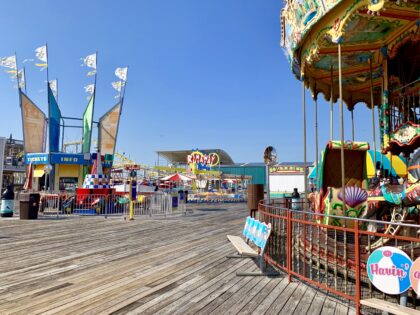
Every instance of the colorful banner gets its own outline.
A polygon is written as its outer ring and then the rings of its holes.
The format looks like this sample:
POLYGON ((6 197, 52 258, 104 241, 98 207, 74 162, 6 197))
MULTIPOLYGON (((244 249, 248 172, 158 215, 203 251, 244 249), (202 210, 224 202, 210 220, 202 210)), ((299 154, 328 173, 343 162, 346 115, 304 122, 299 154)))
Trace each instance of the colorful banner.
POLYGON ((99 131, 99 135, 100 151, 102 155, 109 154, 113 155, 115 150, 116 145, 116 141, 119 123, 121 111, 121 103, 118 103, 105 114, 100 118, 99 123, 100 124, 99 131))
POLYGON ((86 153, 90 152, 91 143, 92 131, 93 115, 94 111, 94 101, 95 95, 92 95, 86 108, 83 115, 83 144, 82 153, 86 153))
POLYGON ((24 145, 26 153, 44 152, 44 145, 45 125, 46 117, 44 113, 20 90, 20 95, 23 129, 24 145))
POLYGON ((61 112, 59 108, 50 85, 48 85, 48 92, 49 114, 49 152, 59 152, 60 132, 60 128, 61 112))

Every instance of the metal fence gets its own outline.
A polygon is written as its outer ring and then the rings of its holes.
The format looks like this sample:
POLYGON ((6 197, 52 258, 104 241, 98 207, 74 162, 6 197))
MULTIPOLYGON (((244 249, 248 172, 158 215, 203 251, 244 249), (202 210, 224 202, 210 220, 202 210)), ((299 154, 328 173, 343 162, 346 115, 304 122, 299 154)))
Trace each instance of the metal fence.
MULTIPOLYGON (((128 217, 130 214, 130 201, 127 195, 114 195, 95 194, 79 195, 63 193, 40 193, 39 216, 74 216, 78 215, 95 216, 121 216, 128 217)), ((186 213, 185 203, 181 200, 176 202, 178 206, 173 208, 173 197, 166 193, 158 192, 154 193, 138 195, 136 200, 132 200, 133 212, 134 216, 152 216, 161 215, 184 214, 186 213)))
MULTIPOLYGON (((358 314, 362 311, 372 313, 376 311, 361 306, 359 300, 374 297, 399 303, 398 296, 388 295, 380 292, 373 287, 367 276, 366 267, 367 260, 371 252, 379 245, 395 246, 405 251, 412 260, 420 256, 420 239, 417 235, 420 225, 369 220, 328 215, 329 220, 339 220, 344 224, 324 224, 324 219, 327 215, 317 213, 291 210, 283 200, 276 200, 273 205, 259 204, 260 220, 272 223, 272 231, 265 252, 265 259, 274 266, 286 272, 289 278, 295 277, 347 301, 354 305, 358 314), (374 223, 383 227, 388 231, 393 230, 390 226, 399 229, 399 235, 367 231, 365 228, 368 223, 374 223)), ((408 301, 407 306, 414 308, 420 304, 417 296, 412 289, 409 294, 403 294, 400 299, 408 301)))

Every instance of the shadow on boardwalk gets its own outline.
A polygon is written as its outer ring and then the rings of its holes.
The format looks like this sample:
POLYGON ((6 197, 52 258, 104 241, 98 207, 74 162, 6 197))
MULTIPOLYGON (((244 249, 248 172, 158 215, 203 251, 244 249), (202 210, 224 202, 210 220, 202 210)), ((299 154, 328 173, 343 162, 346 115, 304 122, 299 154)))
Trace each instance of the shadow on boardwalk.
POLYGON ((168 219, 141 219, 126 221, 120 218, 84 217, 65 220, 40 220, 34 221, 0 220, 0 314, 128 314, 279 314, 346 314, 355 312, 342 303, 297 281, 288 284, 286 276, 276 278, 260 277, 236 277, 236 271, 256 271, 257 267, 251 259, 228 259, 224 257, 235 252, 226 238, 227 234, 240 235, 246 215, 245 204, 222 205, 196 206, 193 215, 168 219))

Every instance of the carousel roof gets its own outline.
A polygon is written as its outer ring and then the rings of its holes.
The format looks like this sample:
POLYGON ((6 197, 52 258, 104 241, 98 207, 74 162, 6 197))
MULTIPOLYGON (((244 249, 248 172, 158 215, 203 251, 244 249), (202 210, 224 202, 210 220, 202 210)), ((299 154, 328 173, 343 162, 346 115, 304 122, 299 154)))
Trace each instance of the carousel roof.
MULTIPOLYGON (((407 82, 416 78, 408 78, 408 70, 404 78, 399 77, 402 71, 396 63, 401 56, 407 64, 414 64, 409 60, 418 58, 420 46, 420 38, 419 31, 420 21, 419 16, 420 0, 395 1, 373 0, 287 0, 282 13, 282 43, 294 73, 300 79, 303 73, 306 86, 310 87, 315 98, 321 92, 329 101, 332 87, 333 100, 338 99, 338 47, 337 43, 341 43, 342 61, 342 73, 343 99, 351 110, 357 102, 363 102, 370 105, 370 67, 372 67, 372 75, 374 90, 374 105, 379 104, 382 85, 383 60, 388 59, 388 71, 390 78, 394 75, 396 80, 407 82), (403 57, 400 48, 405 45, 403 57), (333 84, 331 84, 331 73, 333 73, 333 84), (369 60, 373 60, 371 66, 369 60)), ((414 69, 413 73, 418 73, 418 69, 414 69)))

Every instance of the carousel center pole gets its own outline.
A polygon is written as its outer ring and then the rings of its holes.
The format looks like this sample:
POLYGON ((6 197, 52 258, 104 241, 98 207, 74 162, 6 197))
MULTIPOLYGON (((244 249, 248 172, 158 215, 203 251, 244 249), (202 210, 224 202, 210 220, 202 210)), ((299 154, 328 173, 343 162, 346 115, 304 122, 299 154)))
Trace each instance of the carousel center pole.
POLYGON ((334 140, 333 139, 333 109, 334 105, 333 96, 333 66, 332 64, 330 68, 331 76, 331 81, 330 98, 330 141, 334 140))
POLYGON ((318 149, 319 151, 318 144, 318 108, 317 101, 316 86, 315 89, 315 94, 313 98, 314 98, 315 106, 315 150, 316 155, 315 160, 316 178, 316 187, 318 191, 318 184, 319 178, 318 171, 319 173, 318 162, 318 149))
POLYGON ((351 113, 352 130, 352 142, 354 142, 354 108, 352 108, 351 113))
POLYGON ((305 86, 304 73, 303 70, 301 74, 302 86, 302 94, 303 124, 303 137, 304 145, 303 149, 304 153, 304 209, 306 212, 307 208, 307 172, 306 149, 306 103, 305 86))
POLYGON ((369 61, 370 69, 370 94, 371 104, 372 124, 372 133, 373 141, 374 161, 374 167, 376 168, 377 163, 376 154, 376 142, 375 123, 374 104, 373 87, 373 83, 372 64, 372 60, 370 57, 369 61))
POLYGON ((344 148, 344 129, 343 106, 342 83, 342 78, 341 55, 341 44, 339 41, 338 46, 338 53, 339 87, 339 94, 340 102, 339 100, 340 110, 340 129, 341 151, 341 174, 342 184, 343 206, 343 210, 345 214, 346 212, 346 203, 343 201, 346 200, 345 191, 345 171, 344 148))

